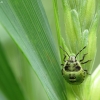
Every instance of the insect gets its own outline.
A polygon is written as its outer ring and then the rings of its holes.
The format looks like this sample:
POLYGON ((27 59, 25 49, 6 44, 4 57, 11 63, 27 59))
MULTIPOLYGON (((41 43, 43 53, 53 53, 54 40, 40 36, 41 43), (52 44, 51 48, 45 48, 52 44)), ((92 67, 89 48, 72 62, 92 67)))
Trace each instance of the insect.
POLYGON ((65 52, 66 52, 67 56, 69 57, 67 61, 66 59, 66 55, 64 55, 64 59, 62 60, 64 60, 64 64, 60 64, 63 66, 62 70, 62 74, 66 81, 71 84, 76 85, 77 85, 81 84, 84 80, 86 76, 86 75, 90 75, 87 70, 84 70, 81 65, 81 64, 85 64, 89 62, 90 61, 92 60, 88 60, 84 62, 84 60, 85 56, 89 53, 84 54, 81 60, 79 60, 78 62, 77 57, 86 47, 86 45, 84 48, 79 51, 75 56, 75 54, 69 55, 61 46, 60 48, 65 52))

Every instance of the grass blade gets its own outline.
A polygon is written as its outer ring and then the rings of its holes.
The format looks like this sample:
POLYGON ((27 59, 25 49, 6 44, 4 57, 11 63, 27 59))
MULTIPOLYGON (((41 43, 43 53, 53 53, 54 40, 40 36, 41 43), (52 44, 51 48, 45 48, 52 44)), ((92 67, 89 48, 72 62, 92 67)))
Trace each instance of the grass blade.
POLYGON ((15 1, 11 0, 9 0, 9 2, 6 0, 4 0, 3 4, 0 7, 0 21, 4 27, 9 33, 13 39, 17 44, 24 54, 32 66, 32 67, 38 76, 49 97, 50 100, 65 100, 66 98, 64 91, 65 90, 64 85, 62 81, 63 79, 61 75, 60 66, 60 59, 58 56, 57 50, 54 42, 54 38, 53 38, 45 13, 40 0, 28 0, 30 1, 24 0, 25 1, 19 0, 15 1))

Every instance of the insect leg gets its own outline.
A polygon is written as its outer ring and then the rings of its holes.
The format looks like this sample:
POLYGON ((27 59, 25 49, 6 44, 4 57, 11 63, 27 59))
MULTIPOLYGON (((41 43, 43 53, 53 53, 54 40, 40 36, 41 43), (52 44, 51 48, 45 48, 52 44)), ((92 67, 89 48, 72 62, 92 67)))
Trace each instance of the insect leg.
POLYGON ((61 64, 61 66, 64 66, 64 64, 61 64))
POLYGON ((90 74, 89 74, 87 70, 83 70, 89 75, 92 75, 90 74))
POLYGON ((66 60, 66 55, 64 55, 64 57, 63 61, 66 62, 66 61, 65 58, 66 60))
POLYGON ((92 60, 88 60, 84 62, 81 62, 81 64, 84 64, 92 60))
POLYGON ((61 71, 61 72, 63 76, 63 68, 61 71))
MULTIPOLYGON (((65 58, 66 60, 66 55, 64 55, 64 57, 63 61, 66 62, 66 61, 65 58)), ((64 66, 64 64, 61 64, 61 66, 64 66)))
POLYGON ((79 61, 82 62, 83 61, 85 57, 88 53, 84 54, 82 59, 79 61))

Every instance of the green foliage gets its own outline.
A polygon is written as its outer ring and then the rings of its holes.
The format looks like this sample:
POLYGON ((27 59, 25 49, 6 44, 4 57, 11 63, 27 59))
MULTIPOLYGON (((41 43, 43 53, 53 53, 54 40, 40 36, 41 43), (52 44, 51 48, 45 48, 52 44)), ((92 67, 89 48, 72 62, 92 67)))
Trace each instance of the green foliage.
POLYGON ((23 53, 28 60, 34 70, 41 82, 45 90, 48 95, 49 99, 54 100, 58 100, 60 99, 65 100, 66 96, 65 91, 64 93, 65 87, 64 89, 64 84, 62 81, 63 79, 61 75, 60 66, 60 59, 57 52, 56 45, 54 42, 54 37, 53 39, 52 34, 49 26, 48 21, 43 8, 40 0, 37 1, 37 0, 30 1, 24 0, 24 2, 19 0, 17 1, 12 1, 14 0, 7 1, 5 0, 1 6, 0 7, 0 21, 3 26, 5 29, 13 39, 21 50, 22 50, 23 53))
POLYGON ((74 53, 77 54, 77 52, 85 46, 87 46, 87 49, 80 54, 79 57, 81 59, 84 53, 88 53, 86 60, 89 59, 94 59, 90 62, 92 63, 87 64, 87 68, 85 69, 88 69, 90 72, 92 69, 93 63, 95 58, 96 50, 96 35, 98 23, 98 17, 96 13, 95 14, 96 9, 95 4, 95 0, 91 1, 93 0, 88 1, 90 0, 78 1, 76 0, 75 5, 72 6, 72 2, 68 0, 62 0, 63 2, 64 13, 65 25, 66 43, 65 43, 67 47, 68 50, 69 48, 70 53, 74 53), (78 3, 79 5, 80 4, 78 9, 77 7, 78 3), (91 45, 92 44, 94 45, 91 45))
MULTIPOLYGON (((80 60, 82 58, 83 54, 88 53, 87 58, 86 56, 85 60, 92 60, 91 62, 84 65, 82 65, 83 69, 87 69, 89 73, 92 73, 92 70, 95 58, 97 48, 96 47, 96 42, 97 38, 96 37, 98 22, 98 14, 96 14, 96 1, 94 0, 86 0, 82 1, 76 0, 75 1, 69 0, 62 0, 63 7, 64 11, 64 17, 65 31, 66 37, 63 37, 63 36, 62 47, 67 51, 69 55, 72 53, 77 54, 77 52, 85 46, 87 46, 87 49, 81 52, 82 53, 78 55, 78 60, 80 60), (67 45, 65 46, 63 46, 63 45, 67 45)), ((90 98, 91 97, 87 96, 87 99, 85 95, 82 94, 88 93, 90 89, 89 88, 91 76, 88 76, 85 82, 84 81, 81 85, 73 86, 66 83, 66 92, 68 100, 77 100, 75 99, 84 100, 89 100, 90 98), (81 91, 87 87, 89 89, 85 91, 81 91), (86 84, 86 87, 85 86, 86 84)), ((63 53, 62 51, 61 56, 62 58, 63 53)), ((58 18, 59 20, 59 17, 58 18)))
POLYGON ((23 93, 22 88, 21 90, 20 86, 17 81, 14 75, 14 74, 11 69, 5 57, 3 48, 2 47, 0 42, 0 88, 5 94, 9 100, 26 100, 25 95, 23 93))
MULTIPOLYGON (((60 65, 62 60, 64 56, 64 52, 60 50, 60 46, 65 49, 68 53, 69 54, 73 53, 75 54, 81 49, 85 46, 87 46, 87 49, 82 52, 79 56, 78 59, 82 58, 82 57, 84 53, 88 53, 88 54, 85 60, 89 60, 88 59, 92 60, 91 63, 86 64, 86 66, 81 66, 86 69, 91 73, 92 71, 93 66, 95 58, 97 48, 96 47, 96 40, 97 42, 96 34, 98 23, 98 14, 99 10, 96 10, 96 6, 95 4, 98 3, 94 0, 73 0, 62 0, 64 19, 64 34, 61 33, 60 16, 58 6, 58 0, 53 0, 54 15, 57 35, 57 41, 56 41, 52 32, 49 25, 47 17, 42 4, 40 0, 8 0, 3 0, 3 2, 0 6, 0 23, 6 31, 11 37, 18 47, 22 52, 24 56, 28 61, 29 62, 40 81, 47 95, 50 100, 94 100, 93 95, 96 90, 100 91, 94 86, 98 86, 99 78, 99 66, 97 70, 92 74, 88 77, 86 78, 85 82, 80 85, 78 85, 74 86, 69 84, 65 81, 64 80, 61 74, 61 67, 60 65), (95 85, 95 81, 97 81, 97 83, 95 85)), ((4 52, 0 46, 0 48, 0 81, 0 88, 4 94, 5 95, 7 96, 8 100, 17 100, 21 99, 22 100, 26 99, 27 95, 32 96, 33 92, 29 90, 29 91, 31 95, 29 95, 26 91, 26 94, 22 87, 18 82, 9 65, 4 54, 4 52), (1 66, 5 66, 5 70, 4 67, 1 66)), ((23 71, 28 70, 27 71, 25 78, 27 75, 26 81, 31 81, 27 84, 31 86, 27 89, 24 89, 26 90, 31 89, 32 84, 30 76, 31 77, 30 73, 32 73, 31 69, 27 70, 27 67, 26 69, 24 65, 23 70, 23 71)), ((95 99, 95 100, 99 100, 99 96, 97 93, 97 99, 95 99)), ((99 9, 99 5, 97 8, 99 9)))

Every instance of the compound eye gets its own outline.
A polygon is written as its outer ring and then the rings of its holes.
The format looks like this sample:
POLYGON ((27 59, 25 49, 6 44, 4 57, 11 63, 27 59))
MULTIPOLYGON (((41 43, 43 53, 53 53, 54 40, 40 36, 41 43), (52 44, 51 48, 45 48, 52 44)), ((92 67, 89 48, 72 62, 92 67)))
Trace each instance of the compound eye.
POLYGON ((79 71, 81 69, 80 66, 76 66, 76 71, 79 71))

